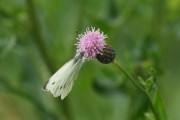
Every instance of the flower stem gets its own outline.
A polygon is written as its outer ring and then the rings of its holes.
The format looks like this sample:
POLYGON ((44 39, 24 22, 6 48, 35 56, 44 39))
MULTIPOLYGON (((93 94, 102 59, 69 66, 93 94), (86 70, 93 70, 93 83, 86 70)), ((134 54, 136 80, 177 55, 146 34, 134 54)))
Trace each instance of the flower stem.
MULTIPOLYGON (((26 0, 26 4, 27 6, 30 19, 32 22, 32 27, 34 35, 36 39, 35 38, 35 42, 40 51, 45 62, 50 72, 53 73, 55 72, 55 70, 53 66, 47 51, 46 45, 45 45, 43 37, 41 33, 39 22, 36 14, 36 11, 34 3, 35 0, 26 0)), ((68 98, 66 98, 63 102, 59 103, 61 102, 57 103, 60 104, 62 109, 63 109, 63 113, 67 120, 71 120, 71 116, 68 108, 69 104, 68 98)), ((59 107, 58 107, 59 109, 61 108, 59 107)))
POLYGON ((128 74, 120 65, 117 61, 118 60, 114 60, 113 63, 116 67, 118 67, 119 70, 128 78, 129 78, 129 79, 132 83, 132 84, 138 88, 146 97, 148 101, 150 104, 151 109, 154 114, 156 118, 156 120, 160 120, 159 115, 157 112, 157 111, 149 94, 143 87, 141 87, 133 77, 130 77, 132 76, 128 74))

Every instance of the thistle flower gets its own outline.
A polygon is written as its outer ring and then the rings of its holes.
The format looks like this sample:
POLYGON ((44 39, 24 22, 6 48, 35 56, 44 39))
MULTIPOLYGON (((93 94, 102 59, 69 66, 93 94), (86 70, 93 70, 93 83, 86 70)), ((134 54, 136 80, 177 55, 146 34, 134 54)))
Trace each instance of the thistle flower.
POLYGON ((80 37, 76 38, 80 41, 76 44, 78 49, 77 50, 76 56, 71 60, 65 64, 48 80, 43 87, 43 90, 46 91, 50 91, 53 95, 55 97, 61 96, 61 99, 64 99, 68 94, 71 90, 78 73, 85 60, 85 59, 89 59, 89 60, 97 58, 101 63, 109 63, 113 61, 115 56, 115 53, 111 46, 106 44, 104 40, 104 39, 108 37, 102 33, 100 33, 100 29, 95 30, 95 28, 92 28, 92 31, 89 30, 89 28, 87 28, 85 33, 78 36, 80 37))
POLYGON ((90 59, 96 58, 96 55, 100 53, 103 49, 106 44, 104 40, 104 39, 108 37, 102 33, 104 32, 100 33, 100 29, 95 30, 95 28, 92 28, 92 31, 89 30, 89 28, 87 28, 85 33, 84 34, 80 34, 78 38, 76 39, 79 40, 78 44, 76 44, 78 49, 77 52, 84 52, 84 57, 90 59))

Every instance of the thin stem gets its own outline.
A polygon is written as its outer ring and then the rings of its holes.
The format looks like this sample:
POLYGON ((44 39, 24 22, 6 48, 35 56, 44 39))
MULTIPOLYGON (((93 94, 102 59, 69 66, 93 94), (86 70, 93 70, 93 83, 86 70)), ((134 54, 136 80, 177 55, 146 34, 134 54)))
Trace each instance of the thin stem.
MULTIPOLYGON (((47 49, 45 44, 44 43, 43 37, 41 33, 40 27, 36 13, 35 8, 33 1, 34 0, 26 0, 26 4, 29 11, 27 12, 29 12, 29 16, 32 22, 32 26, 34 35, 36 39, 35 40, 35 44, 36 42, 38 49, 39 47, 39 51, 40 51, 45 62, 49 70, 52 74, 55 72, 55 69, 54 69, 51 61, 48 55, 47 49)), ((66 98, 63 102, 64 103, 60 102, 62 103, 59 102, 58 104, 61 104, 62 107, 61 108, 63 109, 63 113, 65 116, 67 120, 71 120, 69 111, 68 106, 68 102, 69 104, 68 100, 70 99, 66 98)), ((58 108, 60 108, 59 106, 58 108)))
POLYGON ((133 84, 135 86, 145 95, 147 99, 150 104, 151 109, 154 114, 156 118, 156 120, 161 120, 159 118, 159 114, 158 114, 156 109, 150 96, 148 92, 136 82, 136 80, 127 73, 120 65, 115 59, 113 62, 113 64, 117 67, 118 67, 119 70, 128 78, 129 78, 129 79, 133 84))
POLYGON ((146 91, 132 78, 121 66, 120 66, 116 60, 113 61, 113 62, 118 68, 120 70, 124 73, 126 77, 128 77, 135 86, 140 90, 144 92, 146 91))
POLYGON ((44 43, 43 36, 42 38, 39 22, 38 24, 38 20, 36 14, 35 7, 33 1, 34 0, 26 0, 26 4, 27 6, 30 19, 32 21, 32 25, 33 33, 35 37, 35 40, 34 41, 37 45, 39 49, 46 64, 50 72, 53 73, 55 72, 53 68, 53 65, 51 64, 52 62, 51 63, 49 56, 48 58, 48 54, 46 50, 47 49, 45 44, 44 43))

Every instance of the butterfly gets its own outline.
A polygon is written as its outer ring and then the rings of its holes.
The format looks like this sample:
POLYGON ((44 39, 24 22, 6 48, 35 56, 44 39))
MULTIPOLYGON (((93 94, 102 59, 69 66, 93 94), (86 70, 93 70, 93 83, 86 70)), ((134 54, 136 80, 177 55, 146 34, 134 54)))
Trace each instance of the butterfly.
POLYGON ((75 57, 66 63, 51 77, 44 85, 42 89, 45 91, 50 91, 53 95, 55 97, 61 96, 62 101, 67 95, 68 95, 71 90, 74 83, 74 81, 77 77, 78 73, 84 62, 85 61, 84 54, 82 51, 81 53, 77 53, 75 57))

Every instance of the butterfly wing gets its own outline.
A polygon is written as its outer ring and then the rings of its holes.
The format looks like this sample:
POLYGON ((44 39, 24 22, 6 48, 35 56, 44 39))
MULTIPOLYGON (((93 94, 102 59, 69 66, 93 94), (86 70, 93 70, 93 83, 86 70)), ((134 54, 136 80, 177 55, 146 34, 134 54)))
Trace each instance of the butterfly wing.
POLYGON ((61 95, 61 99, 64 99, 71 90, 78 73, 81 67, 84 62, 84 59, 83 58, 78 56, 79 57, 76 57, 68 62, 59 69, 49 80, 50 81, 47 81, 43 87, 43 90, 48 91, 49 91, 54 95, 52 96, 57 97, 61 95))
POLYGON ((45 91, 53 91, 51 90, 56 89, 57 85, 62 82, 63 82, 62 79, 63 78, 64 78, 66 74, 65 75, 66 71, 66 69, 67 71, 72 64, 72 61, 74 60, 71 60, 68 62, 59 69, 48 81, 44 84, 43 89, 45 91))
POLYGON ((79 61, 79 62, 77 66, 76 66, 71 75, 67 80, 65 84, 63 89, 62 90, 61 95, 61 99, 64 99, 68 94, 71 90, 74 83, 74 81, 77 77, 79 71, 83 63, 83 60, 79 61))

